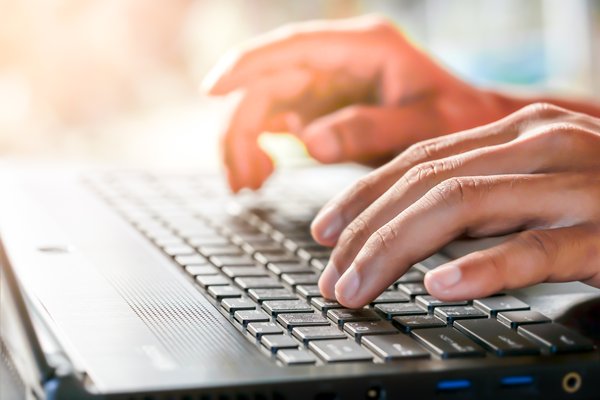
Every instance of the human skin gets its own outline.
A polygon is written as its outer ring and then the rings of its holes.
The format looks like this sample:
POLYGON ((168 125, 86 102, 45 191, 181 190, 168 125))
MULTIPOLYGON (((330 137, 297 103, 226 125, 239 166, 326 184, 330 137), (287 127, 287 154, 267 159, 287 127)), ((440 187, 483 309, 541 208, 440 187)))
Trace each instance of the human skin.
POLYGON ((371 16, 342 21, 304 23, 281 28, 232 51, 212 71, 203 84, 208 94, 223 95, 237 90, 242 95, 222 139, 223 158, 232 191, 258 188, 274 169, 271 161, 256 143, 262 131, 289 131, 300 137, 313 157, 324 163, 351 161, 370 163, 399 156, 362 179, 328 203, 313 222, 313 235, 319 243, 336 247, 319 283, 322 294, 352 308, 367 304, 414 264, 460 235, 478 237, 518 231, 517 235, 497 247, 471 254, 428 273, 424 281, 430 293, 441 299, 474 298, 543 281, 580 280, 595 286, 600 286, 600 141, 599 106, 590 102, 548 98, 519 98, 471 86, 446 71, 410 42, 388 22, 371 16))

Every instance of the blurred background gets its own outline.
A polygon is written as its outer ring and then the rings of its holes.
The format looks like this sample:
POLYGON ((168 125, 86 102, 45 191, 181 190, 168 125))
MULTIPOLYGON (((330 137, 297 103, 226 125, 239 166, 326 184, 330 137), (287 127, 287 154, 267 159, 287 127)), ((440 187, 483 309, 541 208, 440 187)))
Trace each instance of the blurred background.
POLYGON ((201 98, 197 86, 206 72, 227 49, 251 37, 289 22, 321 18, 342 18, 374 12, 387 16, 399 25, 405 33, 463 78, 476 84, 518 90, 600 98, 600 0, 305 0, 301 1, 283 0, 0 0, 0 157, 4 159, 88 161, 126 166, 190 168, 217 168, 217 137, 230 100, 201 98))

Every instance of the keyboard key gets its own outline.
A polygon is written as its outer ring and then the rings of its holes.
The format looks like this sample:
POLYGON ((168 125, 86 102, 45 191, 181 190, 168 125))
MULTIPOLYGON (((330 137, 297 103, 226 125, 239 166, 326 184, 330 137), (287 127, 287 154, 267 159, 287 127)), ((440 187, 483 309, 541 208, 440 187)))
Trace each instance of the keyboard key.
POLYGON ((310 274, 305 273, 295 274, 286 274, 281 274, 281 279, 286 283, 291 286, 302 285, 313 285, 318 283, 319 275, 314 273, 310 274))
POLYGON ((271 300, 267 301, 262 301, 262 308, 270 314, 275 315, 281 313, 312 313, 313 311, 312 307, 309 304, 302 300, 271 300))
POLYGON ((427 309, 432 313, 435 307, 450 306, 467 306, 469 302, 465 301, 444 301, 437 299, 432 296, 427 295, 425 296, 417 296, 415 300, 417 304, 427 309))
POLYGON ((322 297, 312 297, 310 303, 320 311, 327 312, 329 309, 344 308, 341 304, 334 300, 329 300, 322 297))
POLYGON ((485 356, 485 351, 478 345, 461 333, 450 327, 442 327, 440 328, 434 328, 415 330, 411 333, 417 340, 434 353, 442 358, 469 357, 485 356))
POLYGON ((489 350, 494 352, 499 356, 524 355, 534 355, 539 353, 540 349, 532 343, 527 340, 494 319, 478 319, 476 320, 470 320, 458 321, 454 323, 454 327, 464 333, 475 341, 489 350))
POLYGON ((398 279, 395 283, 396 286, 400 284, 409 283, 419 283, 423 282, 424 277, 423 273, 417 270, 412 269, 408 271, 398 279))
POLYGON ((314 274, 314 272, 311 268, 306 266, 306 265, 295 262, 290 263, 270 263, 266 266, 270 271, 277 275, 288 274, 297 274, 301 273, 314 274))
POLYGON ((261 337, 261 342, 263 346, 264 346, 272 352, 276 352, 281 349, 296 349, 299 347, 299 343, 291 337, 287 335, 265 335, 261 337))
POLYGON ((420 315, 427 314, 427 311, 413 303, 386 303, 384 304, 379 304, 374 307, 375 311, 383 315, 385 318, 390 319, 395 316, 402 315, 420 315))
POLYGON ((368 309, 348 309, 344 308, 342 309, 330 309, 327 313, 328 318, 340 326, 347 322, 372 321, 376 321, 380 319, 378 315, 372 310, 368 309))
POLYGON ((401 359, 426 358, 430 358, 430 354, 424 349, 413 339, 406 335, 400 334, 391 334, 393 335, 363 336, 361 343, 367 348, 386 361, 401 359))
POLYGON ((206 257, 217 256, 228 256, 241 255, 243 252, 239 247, 232 244, 226 244, 228 245, 216 246, 207 246, 209 245, 198 246, 197 249, 202 255, 206 257))
POLYGON ((328 263, 329 259, 329 258, 318 259, 314 258, 312 260, 311 258, 310 264, 312 267, 320 271, 323 271, 328 263))
POLYGON ((361 347, 356 342, 348 340, 324 340, 320 341, 311 341, 308 347, 327 363, 362 361, 372 361, 373 357, 369 352, 361 347))
POLYGON ((306 299, 309 300, 313 297, 320 297, 321 295, 320 290, 317 285, 297 285, 295 288, 296 292, 301 296, 306 299))
POLYGON ((578 333, 562 325, 554 323, 546 323, 542 324, 527 325, 518 327, 518 333, 535 342, 545 347, 551 353, 564 353, 586 351, 593 350, 594 346, 592 341, 584 337, 578 333))
POLYGON ((398 290, 406 294, 411 297, 414 297, 418 295, 428 295, 427 291, 425 287, 422 283, 402 283, 404 284, 399 284, 397 287, 398 290))
POLYGON ((173 245, 171 246, 166 246, 162 248, 163 252, 172 257, 188 255, 192 255, 196 254, 195 250, 191 247, 187 245, 173 245))
POLYGON ((346 339, 347 335, 334 326, 310 326, 308 327, 299 327, 293 328, 292 333, 293 336, 303 341, 304 342, 308 342, 314 340, 341 339, 346 339))
POLYGON ((281 324, 287 329, 291 329, 295 327, 302 326, 326 326, 330 325, 329 320, 321 314, 311 313, 282 313, 277 315, 277 321, 281 324))
POLYGON ((283 288, 282 284, 274 278, 270 277, 246 277, 242 278, 235 278, 234 282, 240 287, 245 290, 252 289, 264 289, 279 288, 283 288))
POLYGON ((411 298, 406 294, 402 292, 396 291, 385 291, 372 301, 371 304, 390 303, 394 303, 409 302, 411 298))
POLYGON ((272 241, 268 242, 250 243, 242 243, 241 247, 243 251, 249 254, 254 254, 260 252, 275 252, 282 251, 280 244, 272 241))
POLYGON ((243 266, 241 267, 223 267, 222 272, 226 275, 231 278, 242 277, 260 277, 269 276, 265 269, 261 267, 249 266, 243 266))
POLYGON ((551 322, 551 319, 544 315, 536 311, 528 310, 524 311, 513 311, 499 312, 497 315, 497 320, 502 323, 514 329, 516 329, 518 326, 525 325, 551 322))
POLYGON ((247 294, 255 301, 260 303, 267 300, 297 300, 298 298, 296 295, 287 289, 278 288, 280 289, 250 289, 247 294))
POLYGON ((267 314, 260 310, 239 310, 234 313, 234 319, 240 323, 245 326, 251 322, 266 322, 270 321, 270 317, 267 314))
POLYGON ((472 306, 454 306, 452 307, 437 307, 434 311, 434 315, 447 321, 452 324, 456 320, 470 319, 483 318, 487 318, 488 314, 472 306))
POLYGON ((226 298, 232 298, 241 297, 242 293, 239 289, 232 286, 210 286, 208 290, 209 295, 219 301, 226 298))
POLYGON ((215 267, 211 265, 189 265, 185 267, 185 271, 189 274, 193 276, 204 275, 215 275, 219 274, 219 270, 215 267))
POLYGON ((210 286, 223 286, 231 284, 229 280, 223 276, 219 275, 200 275, 195 277, 197 283, 202 287, 206 289, 210 286))
POLYGON ((192 265, 209 265, 208 261, 205 257, 196 254, 196 255, 175 256, 175 262, 179 264, 180 266, 184 267, 192 265))
POLYGON ((348 333, 355 338, 359 340, 365 335, 376 335, 393 334, 398 332, 398 330, 388 322, 381 320, 376 321, 356 322, 348 322, 344 324, 344 331, 348 333))
POLYGON ((253 323, 249 323, 247 327, 248 332, 253 336, 260 339, 264 335, 279 335, 284 333, 280 326, 273 322, 255 322, 253 323))
POLYGON ((222 301, 220 306, 230 313, 241 310, 253 310, 256 308, 256 304, 249 299, 245 298, 227 298, 222 301))
POLYGON ((506 295, 496 296, 482 299, 474 300, 473 305, 483 311, 488 313, 493 316, 502 311, 529 310, 530 307, 525 303, 518 299, 514 297, 506 295))
POLYGON ((299 260, 292 254, 287 252, 283 251, 269 252, 259 252, 254 254, 254 259, 263 265, 267 265, 270 261, 271 263, 286 262, 296 262, 299 260))
POLYGON ((316 363, 317 360, 313 354, 305 350, 291 349, 282 349, 277 352, 277 358, 282 362, 287 365, 308 365, 316 363))
POLYGON ((188 243, 191 245, 196 247, 201 246, 225 246, 231 244, 227 238, 219 236, 215 233, 207 233, 209 234, 192 236, 188 238, 188 243))
POLYGON ((246 254, 235 256, 213 256, 208 259, 214 265, 219 268, 230 266, 252 266, 256 265, 255 261, 251 257, 246 254))
POLYGON ((397 327, 405 332, 409 332, 414 329, 420 329, 446 326, 446 322, 432 315, 409 315, 405 316, 397 316, 393 317, 392 321, 397 327))

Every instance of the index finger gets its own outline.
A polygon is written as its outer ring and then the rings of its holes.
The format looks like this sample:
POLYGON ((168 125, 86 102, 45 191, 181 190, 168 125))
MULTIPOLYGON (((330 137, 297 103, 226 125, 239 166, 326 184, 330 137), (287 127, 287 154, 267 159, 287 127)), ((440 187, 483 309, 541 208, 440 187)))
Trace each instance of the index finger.
MULTIPOLYGON (((342 62, 347 69, 352 66, 345 63, 350 55, 360 58, 360 53, 367 51, 372 53, 373 46, 384 29, 379 29, 390 26, 381 19, 371 15, 338 21, 313 21, 285 26, 250 41, 239 49, 231 51, 208 73, 202 84, 203 90, 212 95, 222 95, 243 86, 259 76, 272 73, 275 71, 293 66, 307 66, 327 70, 338 68, 342 62), (370 30, 374 35, 364 35, 370 30)), ((351 72, 360 76, 371 70, 360 63, 360 69, 351 72)), ((368 57, 363 57, 362 61, 369 60, 375 64, 372 54, 368 57)))

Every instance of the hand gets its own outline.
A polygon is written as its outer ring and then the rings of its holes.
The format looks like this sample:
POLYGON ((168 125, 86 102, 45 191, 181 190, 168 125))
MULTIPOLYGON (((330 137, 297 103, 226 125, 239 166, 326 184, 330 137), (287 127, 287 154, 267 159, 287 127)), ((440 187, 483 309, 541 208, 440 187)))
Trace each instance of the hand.
POLYGON ((556 282, 578 280, 600 288, 600 119, 545 104, 537 104, 527 107, 495 123, 416 144, 386 165, 363 178, 324 207, 313 223, 313 235, 319 243, 336 246, 319 282, 324 297, 335 298, 347 307, 361 307, 379 295, 413 264, 429 256, 451 240, 461 235, 477 237, 519 232, 497 246, 472 253, 428 272, 425 277, 425 285, 431 295, 443 300, 461 300, 487 296, 502 290, 522 287, 545 281, 556 282))
POLYGON ((202 86, 210 95, 222 95, 241 89, 242 95, 222 139, 222 153, 230 186, 235 192, 244 187, 257 189, 273 170, 273 163, 257 144, 258 136, 265 131, 294 133, 304 142, 309 153, 318 160, 325 163, 348 161, 369 162, 390 158, 415 142, 480 125, 499 119, 520 107, 496 94, 477 89, 455 78, 413 45, 387 21, 372 16, 339 21, 320 21, 297 24, 278 29, 248 43, 224 57, 208 75, 202 86))

